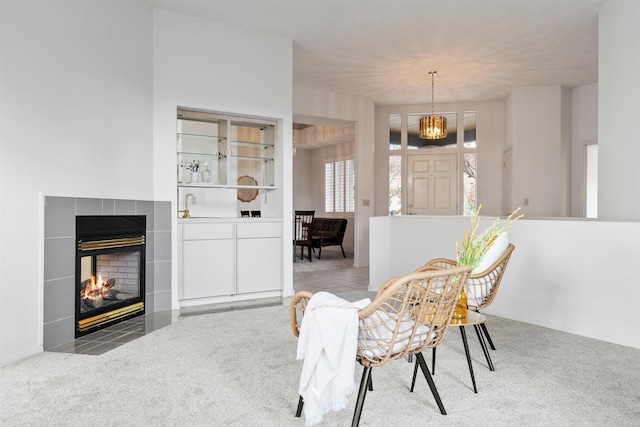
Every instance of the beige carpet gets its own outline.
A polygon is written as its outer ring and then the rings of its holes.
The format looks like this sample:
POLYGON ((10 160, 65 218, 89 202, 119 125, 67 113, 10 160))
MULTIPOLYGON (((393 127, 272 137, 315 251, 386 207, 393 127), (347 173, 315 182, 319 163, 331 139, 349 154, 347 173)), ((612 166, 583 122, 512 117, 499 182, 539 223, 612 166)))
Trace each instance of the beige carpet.
MULTIPOLYGON (((296 341, 289 328, 287 304, 275 306, 185 317, 175 323, 99 356, 43 353, 0 369, 0 426, 303 426, 305 421, 294 417, 298 395, 297 388, 302 362, 295 360, 296 341)), ((498 350, 491 353, 497 371, 489 371, 474 333, 468 330, 479 393, 474 395, 458 331, 452 329, 439 348, 435 379, 448 415, 440 414, 424 378, 420 377, 414 393, 408 392, 413 366, 404 360, 394 361, 373 370, 374 391, 367 394, 360 426, 636 426, 640 424, 640 350, 628 348, 490 316, 489 326, 498 350)), ((348 409, 328 415, 322 426, 349 426, 357 396, 353 394, 348 409)), ((361 370, 358 366, 355 381, 359 382, 361 370)))

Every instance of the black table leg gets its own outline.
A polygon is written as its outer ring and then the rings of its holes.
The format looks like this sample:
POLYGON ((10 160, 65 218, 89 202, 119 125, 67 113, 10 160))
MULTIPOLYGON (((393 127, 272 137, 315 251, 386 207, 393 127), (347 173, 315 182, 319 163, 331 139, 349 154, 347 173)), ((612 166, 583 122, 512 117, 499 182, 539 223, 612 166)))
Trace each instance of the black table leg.
POLYGON ((487 362, 489 367, 490 371, 495 371, 489 352, 479 325, 474 325, 474 327, 482 348, 487 362))
POLYGON ((463 343, 469 368, 473 386, 474 392, 477 393, 477 391, 475 379, 469 349, 466 335, 465 328, 464 326, 460 326, 459 330, 460 328, 463 343))
POLYGON ((484 333, 491 349, 493 350, 497 350, 496 349, 488 332, 486 325, 483 322, 481 325, 482 330, 484 333))

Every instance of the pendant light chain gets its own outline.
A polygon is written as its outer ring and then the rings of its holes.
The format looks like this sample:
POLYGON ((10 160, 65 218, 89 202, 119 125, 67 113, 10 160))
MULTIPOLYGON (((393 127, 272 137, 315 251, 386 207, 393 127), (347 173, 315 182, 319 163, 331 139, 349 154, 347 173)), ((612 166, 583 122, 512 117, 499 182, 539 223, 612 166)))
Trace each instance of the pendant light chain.
POLYGON ((434 108, 434 91, 435 93, 434 84, 434 78, 436 73, 437 75, 437 71, 430 71, 429 74, 431 74, 432 80, 432 115, 435 115, 434 108))

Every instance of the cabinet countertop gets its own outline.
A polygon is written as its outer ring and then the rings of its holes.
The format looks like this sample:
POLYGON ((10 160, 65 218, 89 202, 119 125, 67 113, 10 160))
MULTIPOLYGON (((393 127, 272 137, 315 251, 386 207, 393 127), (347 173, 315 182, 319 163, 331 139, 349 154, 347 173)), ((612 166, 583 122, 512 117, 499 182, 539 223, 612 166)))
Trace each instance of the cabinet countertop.
POLYGON ((283 221, 283 218, 248 217, 192 217, 190 218, 178 218, 178 224, 192 224, 196 223, 200 224, 205 223, 278 223, 283 221))

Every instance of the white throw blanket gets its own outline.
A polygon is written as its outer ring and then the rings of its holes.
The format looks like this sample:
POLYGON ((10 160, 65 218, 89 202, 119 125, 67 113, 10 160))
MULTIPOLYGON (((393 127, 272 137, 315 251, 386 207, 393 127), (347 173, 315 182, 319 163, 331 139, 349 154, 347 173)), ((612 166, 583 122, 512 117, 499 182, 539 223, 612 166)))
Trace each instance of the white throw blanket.
POLYGON ((304 359, 299 388, 299 392, 304 400, 304 410, 307 427, 320 423, 327 412, 344 409, 349 395, 355 390, 354 377, 358 335, 358 310, 368 305, 370 300, 366 299, 351 303, 328 292, 318 292, 313 295, 307 306, 301 324, 297 352, 297 360, 304 359))

